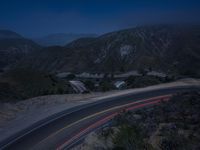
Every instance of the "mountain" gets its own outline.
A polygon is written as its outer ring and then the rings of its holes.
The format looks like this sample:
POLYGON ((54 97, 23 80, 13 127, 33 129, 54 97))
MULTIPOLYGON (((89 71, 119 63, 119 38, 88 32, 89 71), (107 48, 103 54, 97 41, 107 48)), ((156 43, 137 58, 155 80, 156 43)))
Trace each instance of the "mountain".
POLYGON ((62 33, 58 33, 56 34, 52 34, 44 37, 33 39, 34 41, 40 45, 47 46, 53 46, 55 45, 59 46, 63 46, 73 41, 74 40, 85 37, 95 37, 98 35, 92 34, 68 34, 62 33))
POLYGON ((11 39, 18 38, 22 38, 22 36, 15 32, 8 30, 0 30, 0 39, 11 39))
POLYGON ((154 26, 146 26, 123 30, 110 33, 94 38, 82 38, 74 41, 63 47, 51 47, 43 49, 40 53, 34 53, 22 61, 20 65, 26 64, 26 67, 31 67, 43 70, 44 69, 53 72, 61 72, 65 71, 78 72, 104 72, 108 73, 119 72, 124 72, 136 69, 147 69, 161 71, 168 73, 187 75, 200 75, 200 53, 200 26, 188 26, 160 25, 156 25, 154 26))
POLYGON ((23 57, 32 52, 40 48, 40 46, 32 41, 23 37, 20 35, 12 31, 6 30, 0 30, 0 70, 2 70, 10 65, 15 63, 23 57))

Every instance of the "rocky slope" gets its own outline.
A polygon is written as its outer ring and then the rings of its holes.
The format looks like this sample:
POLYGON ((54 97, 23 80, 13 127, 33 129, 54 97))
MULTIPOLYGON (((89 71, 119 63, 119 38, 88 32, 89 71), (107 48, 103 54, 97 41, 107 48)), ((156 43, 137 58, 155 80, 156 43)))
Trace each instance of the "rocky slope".
POLYGON ((162 25, 158 26, 150 26, 138 27, 119 31, 106 34, 96 38, 83 38, 72 42, 64 47, 51 47, 47 48, 40 53, 35 53, 20 63, 25 64, 29 67, 44 69, 55 72, 56 71, 60 72, 64 71, 81 72, 85 71, 92 72, 122 72, 137 69, 148 69, 159 70, 176 74, 176 73, 190 75, 200 74, 197 68, 200 68, 200 26, 187 26, 181 27, 169 25, 162 25))
POLYGON ((34 51, 41 48, 41 47, 32 41, 28 39, 24 38, 20 35, 14 32, 7 30, 0 30, 0 70, 4 69, 4 68, 9 66, 10 65, 15 63, 23 57, 34 51))
POLYGON ((74 148, 74 150, 79 149, 79 150, 90 149, 112 149, 129 150, 131 149, 138 150, 144 149, 151 150, 198 150, 200 147, 199 140, 200 142, 200 132, 199 127, 200 123, 199 119, 200 113, 199 109, 200 107, 200 101, 199 103, 200 93, 198 92, 190 92, 176 95, 170 101, 161 103, 159 106, 155 106, 151 108, 147 108, 133 112, 123 112, 112 121, 113 125, 109 127, 97 130, 96 133, 93 133, 87 137, 84 143, 74 148))

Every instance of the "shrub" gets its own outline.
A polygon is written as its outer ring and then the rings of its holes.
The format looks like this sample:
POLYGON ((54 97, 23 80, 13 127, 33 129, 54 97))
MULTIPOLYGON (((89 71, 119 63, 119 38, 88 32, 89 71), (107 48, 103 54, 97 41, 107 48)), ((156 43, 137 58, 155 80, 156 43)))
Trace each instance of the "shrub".
POLYGON ((74 74, 71 74, 67 75, 66 79, 68 80, 72 80, 76 78, 76 75, 74 74))
POLYGON ((133 88, 138 88, 152 85, 159 84, 163 82, 160 78, 152 76, 142 76, 134 77, 136 76, 131 76, 129 77, 128 77, 126 81, 128 86, 128 87, 133 88))
POLYGON ((90 80, 85 80, 87 81, 84 81, 85 86, 90 90, 93 90, 91 91, 95 90, 95 83, 94 82, 90 80))
POLYGON ((102 81, 100 84, 100 90, 106 92, 104 91, 108 91, 114 88, 111 82, 107 81, 102 81))

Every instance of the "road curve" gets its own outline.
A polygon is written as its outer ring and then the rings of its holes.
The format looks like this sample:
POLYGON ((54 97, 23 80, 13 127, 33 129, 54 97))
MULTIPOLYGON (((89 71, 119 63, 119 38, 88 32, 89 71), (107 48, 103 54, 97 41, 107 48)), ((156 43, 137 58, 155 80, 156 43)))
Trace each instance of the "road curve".
MULTIPOLYGON (((108 122, 120 113, 124 111, 130 111, 149 106, 158 104, 162 101, 168 101, 172 95, 170 94, 168 95, 160 96, 133 102, 123 105, 112 108, 105 111, 100 112, 88 117, 81 119, 81 121, 83 120, 92 118, 94 115, 96 116, 105 112, 113 111, 113 112, 107 115, 106 115, 96 122, 87 126, 86 128, 81 129, 81 131, 74 135, 63 143, 56 148, 57 150, 68 149, 72 148, 74 146, 78 143, 89 133, 98 129, 103 126, 104 127, 105 125, 109 125, 110 122, 108 122)), ((79 121, 75 123, 80 123, 80 121, 79 121)))
POLYGON ((102 100, 87 104, 75 107, 54 115, 34 124, 28 128, 20 132, 5 140, 0 143, 0 149, 17 150, 22 150, 33 149, 37 150, 56 149, 68 149, 78 142, 80 142, 88 133, 105 124, 120 111, 123 109, 131 110, 151 105, 156 104, 161 100, 167 100, 171 95, 176 93, 181 92, 192 90, 199 90, 199 87, 193 86, 185 86, 183 87, 177 87, 153 90, 152 91, 121 95, 121 96, 106 98, 102 100))

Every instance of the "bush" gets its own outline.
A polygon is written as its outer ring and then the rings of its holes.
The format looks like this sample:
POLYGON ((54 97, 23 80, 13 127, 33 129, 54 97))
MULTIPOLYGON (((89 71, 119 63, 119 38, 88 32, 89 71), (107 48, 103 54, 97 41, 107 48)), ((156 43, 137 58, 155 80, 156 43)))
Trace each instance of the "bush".
POLYGON ((114 88, 111 82, 107 81, 102 81, 100 84, 100 90, 105 92, 106 91, 110 91, 108 90, 114 89, 114 88))
POLYGON ((150 150, 151 148, 151 147, 144 139, 144 135, 141 133, 143 133, 140 127, 138 126, 123 125, 119 127, 119 132, 114 136, 113 141, 116 150, 117 149, 121 148, 128 150, 135 150, 146 149, 146 148, 150 150))
POLYGON ((137 77, 130 75, 132 76, 130 76, 125 80, 127 84, 128 87, 129 85, 129 87, 133 85, 135 81, 135 80, 137 77))
POLYGON ((160 79, 160 78, 152 76, 136 76, 138 77, 134 76, 129 76, 126 80, 126 82, 128 86, 128 87, 133 88, 138 88, 147 86, 159 84, 163 82, 165 82, 160 79))
MULTIPOLYGON (((43 95, 54 94, 61 94, 68 93, 69 89, 69 87, 66 82, 65 82, 46 72, 39 71, 28 68, 16 68, 7 72, 2 76, 3 80, 5 80, 9 88, 5 89, 10 93, 10 97, 13 97, 13 100, 24 99, 43 95)), ((1 100, 5 99, 5 100, 9 99, 5 95, 3 98, 3 94, 1 94, 2 99, 1 100)), ((5 90, 3 93, 7 93, 5 90)))
POLYGON ((123 149, 125 150, 130 149, 139 150, 143 149, 150 150, 156 149, 167 150, 196 150, 200 148, 200 143, 199 145, 200 137, 200 129, 199 131, 200 123, 199 119, 200 115, 200 92, 196 92, 190 92, 178 94, 172 97, 170 101, 162 102, 159 106, 155 106, 150 108, 145 108, 138 111, 128 112, 122 111, 122 113, 114 118, 111 125, 116 131, 109 136, 113 139, 114 149, 123 149))
POLYGON ((86 87, 87 88, 92 91, 96 90, 95 89, 95 83, 94 82, 90 80, 86 80, 85 82, 84 80, 84 83, 86 87))
POLYGON ((68 80, 72 80, 76 78, 77 77, 73 74, 68 74, 70 75, 67 75, 66 79, 68 80))

